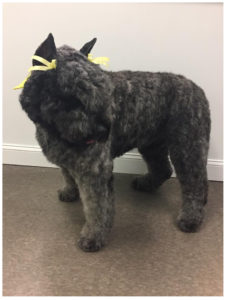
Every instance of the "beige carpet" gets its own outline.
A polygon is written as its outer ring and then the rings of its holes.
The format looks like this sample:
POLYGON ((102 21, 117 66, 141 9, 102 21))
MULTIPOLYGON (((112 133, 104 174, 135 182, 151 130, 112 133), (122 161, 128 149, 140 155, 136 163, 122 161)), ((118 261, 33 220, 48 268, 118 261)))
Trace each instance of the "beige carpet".
POLYGON ((115 174, 116 214, 115 223, 108 246, 96 253, 83 253, 75 244, 84 221, 81 202, 65 203, 58 201, 56 191, 64 182, 58 169, 32 167, 4 166, 3 173, 3 290, 4 296, 218 296, 222 295, 222 248, 223 242, 222 225, 222 205, 223 201, 222 182, 210 182, 209 200, 206 209, 206 217, 199 233, 189 234, 180 232, 176 227, 174 222, 181 202, 179 185, 176 179, 171 179, 167 182, 154 194, 136 193, 130 186, 133 175, 115 174))

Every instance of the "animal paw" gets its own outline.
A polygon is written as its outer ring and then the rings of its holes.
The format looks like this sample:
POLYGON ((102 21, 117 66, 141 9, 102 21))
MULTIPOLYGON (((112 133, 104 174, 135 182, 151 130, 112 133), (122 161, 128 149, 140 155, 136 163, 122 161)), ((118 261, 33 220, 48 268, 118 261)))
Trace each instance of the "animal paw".
POLYGON ((177 224, 179 228, 181 231, 190 233, 198 231, 199 228, 202 223, 203 219, 203 215, 204 215, 202 210, 198 210, 193 212, 188 213, 186 212, 181 212, 177 220, 177 224))
POLYGON ((95 252, 99 250, 103 245, 103 244, 100 239, 91 238, 81 237, 78 241, 78 245, 83 251, 88 252, 95 252))

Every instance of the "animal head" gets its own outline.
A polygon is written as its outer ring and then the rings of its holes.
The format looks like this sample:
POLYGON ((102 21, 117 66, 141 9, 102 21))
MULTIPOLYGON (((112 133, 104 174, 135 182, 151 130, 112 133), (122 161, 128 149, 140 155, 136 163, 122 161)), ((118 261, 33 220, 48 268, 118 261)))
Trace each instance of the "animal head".
MULTIPOLYGON (((42 126, 47 129, 50 129, 63 139, 73 144, 78 144, 85 143, 89 140, 103 141, 107 139, 110 128, 111 120, 110 104, 108 100, 112 90, 111 82, 109 79, 108 72, 103 71, 98 65, 88 60, 88 55, 96 42, 96 38, 87 43, 78 51, 66 45, 56 48, 53 35, 49 34, 46 40, 35 50, 35 55, 43 58, 50 62, 54 59, 56 60, 56 68, 44 72, 39 70, 32 71, 31 75, 25 83, 23 90, 20 96, 20 102, 23 108, 33 122, 42 126)), ((43 64, 39 61, 33 60, 33 66, 38 66, 43 64)))

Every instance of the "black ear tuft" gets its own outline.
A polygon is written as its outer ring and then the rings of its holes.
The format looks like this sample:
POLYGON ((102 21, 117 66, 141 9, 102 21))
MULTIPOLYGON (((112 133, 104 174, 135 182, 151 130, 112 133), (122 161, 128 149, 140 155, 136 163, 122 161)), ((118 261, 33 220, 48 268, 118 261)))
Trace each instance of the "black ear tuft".
POLYGON ((88 55, 92 49, 97 40, 97 38, 92 39, 89 43, 88 41, 80 50, 80 52, 84 54, 85 56, 89 56, 88 55))
MULTIPOLYGON (((35 55, 39 56, 51 62, 51 60, 56 58, 56 48, 53 35, 50 33, 46 39, 37 49, 35 53, 35 55)), ((35 60, 32 61, 33 65, 43 65, 43 64, 35 60)))

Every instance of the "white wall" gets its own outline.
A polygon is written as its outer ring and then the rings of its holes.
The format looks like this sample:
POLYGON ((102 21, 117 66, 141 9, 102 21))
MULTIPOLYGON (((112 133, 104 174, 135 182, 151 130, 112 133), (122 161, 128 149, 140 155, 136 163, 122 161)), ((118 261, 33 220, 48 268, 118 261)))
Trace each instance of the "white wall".
MULTIPOLYGON (((34 136, 34 127, 19 106, 18 97, 20 90, 15 91, 11 88, 18 84, 26 77, 28 69, 31 65, 31 57, 38 46, 46 37, 49 32, 53 32, 57 46, 68 44, 78 49, 86 42, 97 36, 98 41, 92 52, 95 56, 110 56, 110 70, 119 70, 123 69, 151 71, 168 71, 184 75, 194 81, 204 89, 210 103, 212 123, 211 141, 208 166, 209 178, 218 180, 222 179, 223 151, 223 128, 222 123, 223 91, 223 53, 222 4, 214 3, 207 4, 203 3, 116 3, 82 3, 26 3, 22 4, 8 3, 3 4, 3 130, 3 148, 4 152, 3 161, 7 163, 22 164, 47 165, 41 154, 34 136)), ((116 164, 117 171, 138 173, 145 170, 139 156, 134 153, 125 155, 125 164, 116 164)))

